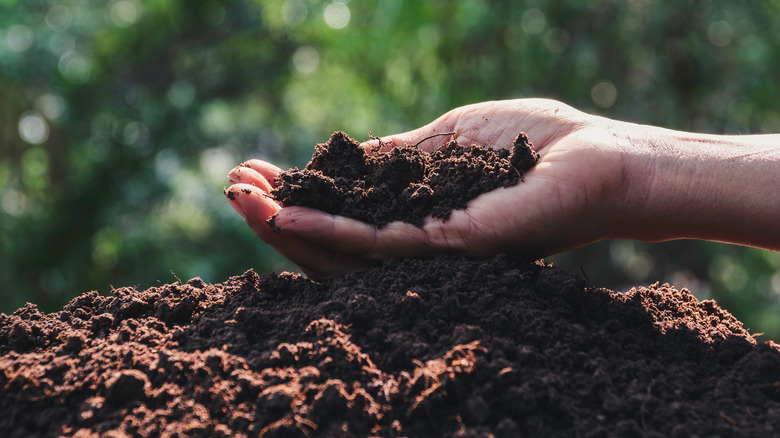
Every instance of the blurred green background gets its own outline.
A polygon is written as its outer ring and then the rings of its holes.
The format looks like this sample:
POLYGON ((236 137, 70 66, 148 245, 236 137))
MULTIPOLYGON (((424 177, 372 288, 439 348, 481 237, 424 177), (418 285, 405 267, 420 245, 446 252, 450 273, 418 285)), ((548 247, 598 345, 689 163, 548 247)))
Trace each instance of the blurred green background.
MULTIPOLYGON (((267 0, 0 0, 0 311, 8 314, 28 300, 51 312, 81 292, 133 285, 142 288, 197 276, 215 283, 254 267, 259 273, 294 269, 255 237, 222 196, 226 172, 243 160, 257 156, 285 167, 306 164, 315 143, 325 141, 333 130, 343 130, 360 140, 415 128, 456 106, 487 100, 535 96, 556 98, 583 110, 615 118, 685 130, 714 133, 780 133, 780 1, 694 1, 654 2, 647 0, 558 1, 267 0)), ((658 281, 689 288, 700 298, 713 298, 765 338, 780 339, 780 253, 695 241, 652 244, 612 240, 556 256, 549 260, 573 272, 585 271, 592 284, 621 290, 658 281)))

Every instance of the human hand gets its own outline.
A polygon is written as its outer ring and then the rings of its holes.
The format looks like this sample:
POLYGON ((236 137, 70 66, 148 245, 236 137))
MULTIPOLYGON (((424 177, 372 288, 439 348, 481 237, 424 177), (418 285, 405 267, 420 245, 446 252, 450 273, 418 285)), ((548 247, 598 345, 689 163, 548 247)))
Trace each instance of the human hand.
MULTIPOLYGON (((484 194, 471 201, 465 210, 455 210, 446 222, 429 216, 420 228, 407 223, 395 222, 380 228, 351 219, 303 207, 282 207, 267 195, 281 169, 267 162, 252 160, 234 169, 228 176, 231 186, 225 191, 231 203, 259 237, 297 265, 313 279, 321 280, 340 276, 350 271, 367 267, 388 258, 429 256, 439 252, 484 257, 503 252, 530 260, 605 238, 617 227, 615 215, 609 213, 617 210, 624 192, 623 149, 610 133, 612 121, 583 113, 559 102, 541 99, 523 99, 475 104, 454 109, 420 129, 382 139, 383 151, 405 144, 416 144, 434 133, 455 132, 458 144, 469 146, 474 143, 510 147, 518 132, 525 132, 540 155, 540 162, 527 173, 523 183, 484 194), (275 214, 273 229, 266 221, 275 214)), ((421 141, 419 148, 431 152, 440 142, 440 138, 421 141)), ((376 139, 363 146, 376 146, 376 139)))

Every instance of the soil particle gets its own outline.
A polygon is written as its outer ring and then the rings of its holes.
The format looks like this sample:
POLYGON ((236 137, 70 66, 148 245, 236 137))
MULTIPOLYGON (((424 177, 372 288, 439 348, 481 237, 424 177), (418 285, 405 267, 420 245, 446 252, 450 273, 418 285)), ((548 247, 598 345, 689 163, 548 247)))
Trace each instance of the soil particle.
POLYGON ((711 301, 698 301, 689 292, 658 284, 621 293, 587 286, 583 279, 540 264, 521 264, 501 256, 483 261, 441 256, 430 260, 387 261, 383 266, 322 285, 287 273, 258 276, 252 271, 212 286, 198 279, 146 289, 122 288, 105 297, 91 291, 73 300, 61 312, 42 314, 31 304, 0 318, 0 436, 310 436, 449 437, 584 436, 778 436, 780 423, 780 348, 772 341, 757 343, 734 317, 711 301))
POLYGON ((223 194, 230 200, 235 200, 236 198, 235 193, 228 191, 226 187, 224 190, 223 188, 223 194))
POLYGON ((266 220, 266 222, 269 226, 274 234, 278 233, 282 231, 281 227, 276 226, 276 220, 277 216, 276 215, 272 215, 269 219, 266 220))
POLYGON ((467 203, 481 194, 502 187, 509 187, 521 181, 525 173, 535 165, 539 158, 525 134, 521 132, 512 145, 495 145, 496 149, 481 145, 462 147, 453 140, 447 141, 432 153, 425 152, 412 145, 394 148, 389 153, 375 154, 367 153, 358 143, 342 132, 335 132, 327 143, 316 145, 312 159, 303 170, 293 169, 283 172, 277 177, 276 186, 270 194, 284 206, 305 206, 348 217, 381 226, 393 221, 405 221, 420 226, 427 215, 447 220, 453 210, 466 208, 467 203))

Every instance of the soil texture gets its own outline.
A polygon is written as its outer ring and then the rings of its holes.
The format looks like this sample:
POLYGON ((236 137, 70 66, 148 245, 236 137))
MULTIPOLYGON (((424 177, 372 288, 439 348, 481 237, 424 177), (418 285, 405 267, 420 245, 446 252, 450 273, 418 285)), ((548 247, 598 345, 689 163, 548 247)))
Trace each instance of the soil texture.
POLYGON ((502 187, 509 187, 521 181, 525 173, 535 165, 539 158, 525 134, 521 132, 511 145, 495 145, 496 149, 481 145, 462 147, 453 140, 446 141, 432 153, 425 152, 412 145, 394 148, 389 153, 368 153, 355 141, 342 132, 335 132, 327 143, 316 145, 314 156, 303 170, 293 169, 283 172, 277 179, 276 187, 270 194, 284 206, 306 206, 380 226, 393 221, 404 221, 420 226, 427 215, 447 220, 453 210, 465 208, 468 202, 483 193, 502 187))
POLYGON ((198 279, 146 289, 122 288, 105 297, 91 291, 73 300, 60 312, 44 315, 31 304, 0 318, 0 437, 53 436, 244 436, 515 437, 524 436, 597 437, 778 436, 780 432, 780 348, 772 342, 757 343, 734 317, 711 301, 698 302, 689 292, 658 284, 621 293, 587 286, 585 281, 549 266, 518 263, 502 256, 482 261, 442 256, 429 260, 388 261, 382 266, 321 285, 292 274, 258 276, 252 271, 211 286, 198 279))

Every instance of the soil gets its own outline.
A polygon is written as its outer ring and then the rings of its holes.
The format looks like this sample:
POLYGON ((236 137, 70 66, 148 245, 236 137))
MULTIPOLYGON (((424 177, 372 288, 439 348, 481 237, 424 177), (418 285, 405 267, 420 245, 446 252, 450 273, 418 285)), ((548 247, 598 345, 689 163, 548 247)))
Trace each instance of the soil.
POLYGON ((483 261, 441 256, 430 260, 388 261, 382 266, 321 285, 289 273, 258 275, 252 271, 211 286, 198 279, 142 290, 119 288, 106 297, 92 291, 75 298, 60 312, 42 315, 32 303, 0 319, 0 436, 254 436, 507 437, 530 436, 592 437, 777 436, 780 432, 780 347, 770 341, 757 343, 734 317, 711 301, 698 302, 689 292, 658 284, 621 293, 588 286, 584 279, 541 264, 523 264, 501 256, 483 261))
POLYGON ((404 221, 420 226, 427 215, 447 220, 453 210, 466 208, 467 202, 488 191, 517 184, 526 172, 536 164, 539 158, 526 135, 520 132, 512 145, 495 145, 495 149, 484 145, 460 146, 453 139, 446 141, 432 153, 425 152, 412 145, 394 148, 388 153, 368 153, 353 139, 342 132, 335 132, 327 143, 317 145, 313 157, 303 170, 293 169, 284 172, 277 178, 276 187, 270 194, 284 206, 305 206, 348 217, 381 226, 393 221, 404 221))

